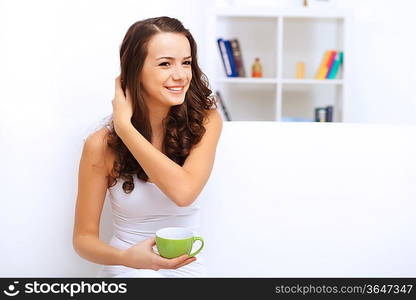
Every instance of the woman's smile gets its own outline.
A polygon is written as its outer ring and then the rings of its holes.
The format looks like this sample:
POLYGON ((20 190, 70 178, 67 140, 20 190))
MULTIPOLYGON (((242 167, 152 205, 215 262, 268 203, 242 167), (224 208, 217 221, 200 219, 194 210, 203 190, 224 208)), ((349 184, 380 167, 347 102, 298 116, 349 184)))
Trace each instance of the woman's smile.
POLYGON ((171 86, 169 87, 165 87, 169 92, 173 94, 178 95, 182 94, 185 90, 185 87, 183 86, 171 86))

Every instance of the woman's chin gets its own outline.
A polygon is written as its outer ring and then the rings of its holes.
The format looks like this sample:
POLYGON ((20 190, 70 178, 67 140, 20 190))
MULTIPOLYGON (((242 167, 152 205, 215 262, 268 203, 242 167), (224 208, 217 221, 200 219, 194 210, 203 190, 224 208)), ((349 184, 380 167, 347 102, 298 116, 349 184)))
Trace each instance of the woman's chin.
POLYGON ((182 96, 180 97, 170 97, 167 99, 166 99, 171 106, 179 105, 183 103, 185 98, 186 97, 182 96))

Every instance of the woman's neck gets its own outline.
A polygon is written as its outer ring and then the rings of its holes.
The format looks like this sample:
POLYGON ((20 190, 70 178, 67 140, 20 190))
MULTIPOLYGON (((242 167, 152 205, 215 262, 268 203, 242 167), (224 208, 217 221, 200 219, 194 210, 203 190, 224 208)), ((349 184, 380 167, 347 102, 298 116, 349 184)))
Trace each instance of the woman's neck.
POLYGON ((170 108, 164 107, 149 107, 149 119, 152 130, 152 136, 156 138, 162 138, 164 133, 164 130, 163 121, 166 117, 168 115, 169 111, 170 108))

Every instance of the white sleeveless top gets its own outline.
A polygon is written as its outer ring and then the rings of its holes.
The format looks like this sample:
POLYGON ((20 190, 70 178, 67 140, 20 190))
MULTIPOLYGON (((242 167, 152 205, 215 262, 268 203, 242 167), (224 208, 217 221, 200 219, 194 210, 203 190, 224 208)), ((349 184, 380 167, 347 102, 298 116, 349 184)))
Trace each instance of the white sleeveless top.
POLYGON ((199 205, 195 202, 186 207, 179 207, 171 200, 153 183, 142 181, 133 175, 134 189, 131 193, 127 194, 123 191, 122 186, 123 180, 118 178, 115 186, 109 188, 109 192, 111 204, 114 227, 114 236, 126 243, 133 244, 155 235, 156 231, 165 227, 186 227, 194 231, 198 230, 200 218, 199 205))
MULTIPOLYGON (((197 199, 189 206, 183 207, 179 207, 162 192, 156 184, 142 181, 135 174, 133 177, 134 187, 133 191, 128 194, 123 191, 122 186, 124 180, 120 178, 117 179, 117 183, 108 189, 114 228, 113 236, 110 241, 110 245, 116 248, 124 250, 147 238, 154 237, 157 230, 166 227, 186 227, 193 231, 195 236, 198 236, 198 232, 200 220, 200 207, 197 199)), ((197 261, 177 269, 162 269, 158 271, 129 268, 124 266, 119 266, 109 265, 103 266, 98 275, 100 277, 198 277, 205 276, 205 271, 203 263, 203 249, 197 256, 197 261)), ((199 247, 199 242, 195 242, 195 246, 199 247)), ((153 250, 157 253, 156 246, 153 250)))

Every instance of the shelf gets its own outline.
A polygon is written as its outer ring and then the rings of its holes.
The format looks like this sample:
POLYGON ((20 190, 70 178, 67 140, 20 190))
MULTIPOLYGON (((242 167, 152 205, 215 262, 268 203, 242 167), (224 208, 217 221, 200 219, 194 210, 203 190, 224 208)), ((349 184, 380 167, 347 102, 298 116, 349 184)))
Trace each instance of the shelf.
POLYGON ((283 79, 279 80, 275 78, 241 78, 237 77, 235 78, 222 78, 216 81, 218 83, 226 83, 249 84, 275 84, 279 83, 286 84, 297 84, 324 85, 342 85, 344 80, 334 79, 327 79, 323 80, 313 79, 283 79))
POLYGON ((321 8, 281 8, 271 7, 269 8, 265 7, 261 8, 245 7, 229 8, 226 7, 217 9, 216 14, 219 17, 251 17, 255 18, 286 17, 310 17, 317 18, 315 17, 330 18, 341 18, 345 17, 345 11, 343 11, 332 8, 325 9, 321 8))
POLYGON ((325 79, 321 80, 317 79, 282 79, 280 82, 283 84, 310 84, 317 85, 322 84, 337 85, 341 85, 343 84, 343 80, 333 79, 325 79))
POLYGON ((237 6, 216 8, 212 17, 213 30, 208 38, 214 42, 216 38, 231 39, 238 38, 242 52, 243 62, 247 77, 226 77, 222 59, 217 45, 212 44, 212 58, 218 63, 210 65, 210 73, 213 78, 214 88, 219 90, 227 106, 233 120, 244 121, 254 120, 271 121, 307 121, 314 120, 315 108, 320 107, 333 106, 333 122, 340 122, 344 120, 346 90, 348 86, 348 77, 342 66, 334 79, 315 79, 316 73, 321 64, 323 56, 329 49, 343 51, 345 56, 348 51, 346 35, 346 28, 350 21, 351 12, 347 10, 340 10, 333 7, 320 8, 246 7, 237 6), (260 57, 263 67, 263 78, 250 78, 252 65, 255 57, 260 57), (304 62, 305 68, 303 79, 296 78, 296 67, 298 62, 304 62))
POLYGON ((218 80, 217 79, 217 83, 230 83, 249 84, 275 84, 277 83, 277 79, 275 78, 246 78, 242 77, 238 78, 239 77, 235 77, 233 78, 222 78, 218 80))

